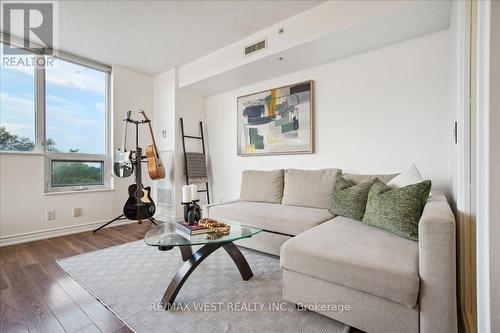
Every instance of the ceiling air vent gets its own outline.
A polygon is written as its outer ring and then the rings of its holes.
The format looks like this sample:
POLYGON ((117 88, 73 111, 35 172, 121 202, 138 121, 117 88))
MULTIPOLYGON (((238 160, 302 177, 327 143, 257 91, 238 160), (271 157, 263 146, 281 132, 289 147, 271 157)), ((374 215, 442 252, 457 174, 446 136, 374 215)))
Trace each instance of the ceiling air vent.
POLYGON ((254 53, 258 51, 266 48, 266 39, 264 39, 262 40, 245 47, 244 51, 244 55, 246 56, 254 53))

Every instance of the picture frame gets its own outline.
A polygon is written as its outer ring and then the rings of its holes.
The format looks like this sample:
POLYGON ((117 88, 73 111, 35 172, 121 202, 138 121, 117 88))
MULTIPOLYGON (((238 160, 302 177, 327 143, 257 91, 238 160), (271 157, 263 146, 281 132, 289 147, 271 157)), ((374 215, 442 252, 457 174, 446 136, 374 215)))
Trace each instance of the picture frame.
POLYGON ((284 86, 269 89, 237 97, 237 154, 242 157, 257 156, 295 154, 308 154, 313 153, 314 128, 313 124, 314 104, 314 83, 312 79, 284 86))

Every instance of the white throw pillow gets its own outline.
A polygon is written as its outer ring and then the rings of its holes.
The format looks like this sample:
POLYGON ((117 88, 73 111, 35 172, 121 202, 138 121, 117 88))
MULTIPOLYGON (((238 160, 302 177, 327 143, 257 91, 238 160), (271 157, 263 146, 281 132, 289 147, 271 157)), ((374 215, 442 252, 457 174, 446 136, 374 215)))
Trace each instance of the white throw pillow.
POLYGON ((424 180, 423 179, 414 163, 410 166, 405 171, 388 182, 387 185, 388 186, 394 189, 399 189, 408 185, 416 184, 421 182, 424 180))

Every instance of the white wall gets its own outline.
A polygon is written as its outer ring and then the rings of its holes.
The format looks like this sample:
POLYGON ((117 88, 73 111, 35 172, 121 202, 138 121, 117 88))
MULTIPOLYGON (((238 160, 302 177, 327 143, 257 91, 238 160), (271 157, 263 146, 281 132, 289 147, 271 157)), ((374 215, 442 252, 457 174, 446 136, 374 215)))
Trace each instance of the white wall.
POLYGON ((163 129, 167 133, 166 138, 160 135, 156 138, 156 141, 159 151, 173 151, 175 148, 174 142, 176 125, 172 120, 175 115, 176 87, 176 71, 174 68, 154 77, 153 82, 154 112, 154 123, 155 131, 160 134, 163 129))
POLYGON ((468 94, 464 94, 464 79, 463 75, 467 73, 464 69, 466 59, 464 59, 465 51, 465 34, 464 29, 465 3, 453 2, 451 9, 449 33, 450 33, 450 108, 450 127, 454 121, 458 121, 462 125, 457 133, 459 136, 459 146, 450 141, 449 159, 457 163, 450 163, 451 193, 450 202, 455 212, 458 210, 457 202, 460 185, 459 183, 461 174, 460 174, 458 166, 460 162, 460 151, 464 150, 465 138, 462 134, 465 132, 465 127, 462 121, 459 121, 461 114, 464 107, 461 102, 466 98, 468 99, 468 94))
MULTIPOLYGON (((181 203, 182 193, 182 186, 186 184, 184 159, 182 143, 182 138, 179 118, 183 117, 184 125, 185 135, 200 136, 201 134, 199 123, 200 121, 205 122, 205 99, 201 96, 182 89, 178 89, 176 97, 176 117, 175 121, 177 129, 176 134, 175 166, 176 170, 175 203, 177 217, 182 216, 183 212, 181 203)), ((191 152, 202 152, 201 140, 190 139, 186 139, 186 151, 191 152)), ((205 193, 198 193, 200 200, 200 205, 206 204, 206 198, 205 193)), ((200 186, 200 190, 205 188, 200 186)))
MULTIPOLYGON (((200 136, 199 121, 204 121, 204 115, 205 99, 201 96, 182 89, 178 89, 178 76, 177 69, 172 69, 153 77, 155 127, 158 134, 165 129, 167 133, 166 137, 161 137, 157 141, 160 152, 168 153, 161 156, 167 167, 167 176, 165 180, 158 181, 154 183, 155 188, 168 190, 168 212, 164 213, 165 217, 180 217, 183 213, 181 202, 182 194, 182 187, 185 183, 184 158, 183 152, 181 131, 179 118, 184 118, 185 134, 187 135, 200 136)), ((186 151, 201 152, 201 144, 199 140, 186 139, 186 151)), ((201 202, 203 205, 205 196, 200 193, 201 202)))
MULTIPOLYGON (((71 194, 44 194, 44 156, 31 154, 0 154, 0 243, 3 245, 28 239, 41 238, 65 232, 69 233, 91 227, 96 226, 96 222, 101 222, 115 217, 122 212, 123 205, 127 197, 127 188, 133 178, 121 179, 114 177, 114 190, 71 194), (45 221, 45 211, 53 208, 56 212, 56 219, 52 221, 45 221), (74 218, 72 214, 73 207, 82 207, 82 216, 74 218)), ((120 121, 127 110, 141 108, 147 111, 152 109, 152 78, 148 76, 119 67, 113 67, 112 93, 113 115, 113 132, 112 137, 115 148, 121 145, 122 122, 120 121)), ((134 132, 129 130, 129 149, 133 145, 134 132)), ((148 132, 144 129, 142 137, 145 143, 150 141, 148 132)), ((146 184, 148 177, 142 176, 146 184)), ((134 118, 138 116, 134 111, 134 118)))
POLYGON ((400 172, 414 161, 424 177, 432 180, 434 189, 443 189, 447 194, 451 192, 449 158, 451 134, 450 113, 450 53, 449 32, 446 30, 369 52, 209 97, 206 101, 206 110, 214 201, 234 199, 239 197, 241 171, 245 169, 303 168, 310 169, 336 167, 354 173, 381 173, 400 172), (238 157, 236 151, 236 98, 242 95, 309 79, 315 80, 314 104, 315 154, 255 157, 238 157))
POLYGON ((157 215, 160 219, 173 217, 175 214, 173 207, 174 197, 174 185, 175 179, 174 160, 176 123, 174 122, 175 114, 176 88, 176 70, 172 69, 156 76, 153 78, 154 122, 155 136, 158 150, 166 171, 166 176, 164 179, 155 181, 153 185, 153 199, 157 204, 157 215), (163 196, 158 194, 163 192, 163 196), (162 134, 165 130, 165 136, 162 134))
POLYGON ((489 199, 491 212, 489 224, 490 264, 490 296, 491 332, 500 332, 500 206, 497 204, 500 199, 500 175, 498 171, 500 167, 500 98, 499 94, 500 88, 500 65, 498 59, 500 59, 500 2, 496 1, 491 1, 491 33, 490 56, 490 111, 490 122, 489 126, 490 144, 490 197, 489 199))

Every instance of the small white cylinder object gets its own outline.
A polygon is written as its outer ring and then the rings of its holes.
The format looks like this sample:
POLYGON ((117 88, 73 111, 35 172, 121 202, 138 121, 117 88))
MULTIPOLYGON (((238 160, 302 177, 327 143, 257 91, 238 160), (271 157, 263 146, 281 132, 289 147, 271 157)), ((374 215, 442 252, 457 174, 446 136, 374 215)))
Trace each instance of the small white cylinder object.
POLYGON ((191 186, 190 184, 191 192, 191 200, 198 200, 198 198, 197 185, 193 184, 191 186))
POLYGON ((191 194, 191 187, 187 185, 186 185, 182 187, 182 202, 185 203, 190 202, 193 200, 191 194))

